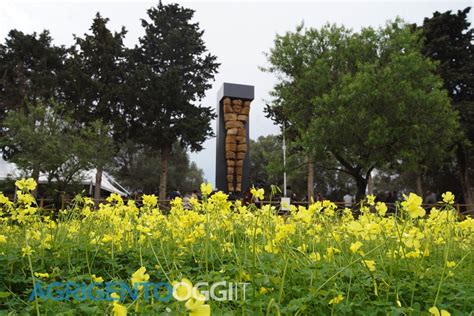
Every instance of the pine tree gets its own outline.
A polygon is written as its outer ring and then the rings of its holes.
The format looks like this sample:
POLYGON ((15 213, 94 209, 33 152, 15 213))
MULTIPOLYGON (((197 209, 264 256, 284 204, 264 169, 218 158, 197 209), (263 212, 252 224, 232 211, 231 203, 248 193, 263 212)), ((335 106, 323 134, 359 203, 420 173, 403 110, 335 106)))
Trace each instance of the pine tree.
POLYGON ((162 201, 166 196, 166 189, 168 165, 172 146, 175 142, 179 142, 183 147, 189 148, 193 151, 200 150, 205 139, 213 134, 210 124, 215 115, 211 107, 202 106, 198 103, 204 97, 205 91, 211 87, 210 81, 213 79, 218 67, 215 56, 209 54, 202 38, 203 32, 197 23, 191 23, 194 11, 180 6, 176 4, 164 5, 160 2, 158 6, 147 10, 149 20, 142 19, 142 25, 145 30, 145 35, 139 39, 139 45, 135 48, 130 60, 130 67, 132 82, 130 84, 135 94, 127 100, 132 103, 126 107, 131 117, 133 136, 136 141, 148 147, 159 150, 161 157, 160 189, 159 196, 162 201))

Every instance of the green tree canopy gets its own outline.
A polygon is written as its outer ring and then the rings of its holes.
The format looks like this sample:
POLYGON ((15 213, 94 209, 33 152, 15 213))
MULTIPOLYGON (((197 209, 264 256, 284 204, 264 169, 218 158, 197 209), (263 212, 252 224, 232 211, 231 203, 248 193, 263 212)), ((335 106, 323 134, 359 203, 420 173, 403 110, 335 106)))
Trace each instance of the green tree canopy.
MULTIPOLYGON (((132 192, 140 192, 148 194, 159 192, 160 177, 161 171, 161 160, 159 154, 156 150, 150 148, 146 148, 141 145, 128 141, 123 143, 120 151, 116 156, 113 164, 109 166, 118 181, 132 192)), ((173 190, 178 190, 183 194, 191 192, 199 188, 200 184, 204 182, 203 175, 203 171, 196 166, 194 162, 190 162, 189 157, 184 149, 176 142, 170 155, 169 170, 169 181, 168 186, 173 190)))
POLYGON ((420 28, 424 37, 423 48, 423 54, 438 63, 436 70, 443 80, 443 86, 447 91, 453 107, 460 115, 460 120, 463 137, 456 142, 456 154, 457 176, 463 191, 464 199, 467 204, 474 204, 474 198, 471 192, 471 181, 474 168, 472 159, 474 139, 474 36, 474 30, 468 20, 468 15, 471 8, 469 7, 454 14, 449 11, 443 13, 435 12, 432 17, 426 18, 420 28))
POLYGON ((94 197, 98 201, 100 197, 100 191, 103 167, 113 158, 114 150, 111 141, 112 136, 116 141, 122 141, 126 132, 126 115, 123 107, 124 103, 126 68, 126 50, 123 44, 123 39, 126 33, 124 28, 119 32, 111 32, 107 27, 108 19, 97 13, 90 28, 91 34, 84 34, 83 38, 75 36, 76 44, 70 48, 70 56, 67 61, 66 78, 62 85, 64 98, 73 112, 75 119, 82 124, 87 132, 86 138, 90 143, 90 147, 95 149, 89 156, 89 160, 97 170, 94 197))
POLYGON ((215 116, 211 107, 202 106, 198 104, 207 89, 211 87, 210 81, 214 78, 217 68, 216 57, 208 53, 202 38, 203 32, 199 27, 199 23, 191 23, 194 14, 193 10, 184 8, 176 4, 164 5, 160 2, 158 6, 148 10, 148 20, 143 19, 142 24, 145 30, 145 35, 139 39, 139 44, 135 49, 130 61, 132 65, 133 90, 136 94, 128 100, 132 102, 129 106, 131 111, 133 136, 140 143, 160 151, 162 171, 161 175, 160 200, 166 196, 167 166, 171 150, 171 145, 177 142, 192 150, 200 150, 206 138, 213 135, 210 123, 215 116))
POLYGON ((328 25, 319 30, 311 29, 304 31, 300 26, 296 32, 277 37, 275 47, 270 53, 271 72, 279 73, 281 79, 274 90, 276 108, 298 129, 298 140, 321 160, 336 159, 340 170, 352 176, 357 183, 359 199, 364 195, 370 173, 374 168, 382 168, 388 163, 402 164, 407 168, 417 167, 427 157, 441 157, 455 136, 457 125, 457 115, 451 108, 440 78, 433 74, 436 66, 421 54, 421 46, 418 33, 413 33, 403 22, 397 21, 378 29, 364 28, 359 32, 353 32, 344 28, 328 25))
POLYGON ((34 105, 28 105, 27 110, 19 109, 8 113, 3 123, 6 128, 6 132, 0 144, 5 147, 14 147, 15 151, 10 160, 20 168, 30 173, 37 182, 40 172, 48 173, 49 181, 54 179, 64 186, 71 181, 78 171, 88 167, 88 162, 83 156, 85 148, 89 148, 90 144, 86 144, 82 139, 79 127, 74 123, 65 107, 53 101, 38 102, 34 105))
MULTIPOLYGON (((11 30, 5 40, 5 43, 0 45, 0 120, 4 119, 9 111, 16 110, 21 108, 25 111, 28 111, 29 106, 41 101, 55 96, 60 79, 59 75, 64 67, 64 60, 66 50, 62 47, 57 47, 52 44, 52 39, 47 30, 40 33, 26 34, 17 30, 11 30)), ((7 159, 11 152, 8 148, 3 148, 3 154, 7 159)), ((0 131, 5 132, 5 127, 1 125, 0 131)))

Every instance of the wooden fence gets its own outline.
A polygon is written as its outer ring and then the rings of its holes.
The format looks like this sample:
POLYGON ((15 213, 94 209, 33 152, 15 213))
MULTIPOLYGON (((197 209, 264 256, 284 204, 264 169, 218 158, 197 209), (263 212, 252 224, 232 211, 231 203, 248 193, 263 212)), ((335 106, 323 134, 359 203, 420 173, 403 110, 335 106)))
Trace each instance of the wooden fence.
MULTIPOLYGON (((43 209, 51 210, 64 209, 71 206, 73 203, 73 199, 63 198, 59 200, 61 201, 50 199, 40 198, 38 201, 38 206, 43 209)), ((470 214, 474 216, 474 204, 462 204, 456 203, 452 206, 461 214, 466 215, 470 214)), ((158 202, 162 209, 169 210, 170 206, 170 200, 163 200, 158 202)), ((433 207, 438 207, 442 204, 421 204, 428 212, 433 207)), ((280 207, 280 201, 262 201, 259 203, 266 204, 272 204, 273 206, 280 207)), ((308 202, 295 201, 290 204, 297 206, 301 205, 304 206, 308 206, 308 202)), ((386 203, 390 211, 396 209, 396 203, 386 203)), ((344 208, 344 202, 334 202, 339 208, 344 208)), ((105 203, 106 199, 100 199, 98 203, 105 203)), ((355 203, 352 209, 357 209, 357 205, 355 203)), ((125 203, 127 202, 127 198, 124 198, 125 203)), ((137 200, 137 205, 140 206, 139 202, 137 200)))

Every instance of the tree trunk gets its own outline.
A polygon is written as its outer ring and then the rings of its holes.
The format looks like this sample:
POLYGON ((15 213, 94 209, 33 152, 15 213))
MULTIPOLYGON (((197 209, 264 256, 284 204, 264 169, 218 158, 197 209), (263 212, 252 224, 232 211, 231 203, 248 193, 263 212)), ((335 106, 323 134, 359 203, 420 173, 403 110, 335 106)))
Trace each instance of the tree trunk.
POLYGON ((34 179, 37 184, 37 187, 31 193, 36 199, 37 195, 37 194, 39 182, 39 176, 40 172, 39 168, 35 167, 34 167, 32 171, 31 177, 34 179))
POLYGON ((159 200, 163 202, 166 198, 167 188, 167 180, 168 164, 170 156, 171 150, 171 146, 168 146, 161 149, 161 170, 160 174, 159 195, 159 200))
POLYGON ((307 189, 307 201, 310 202, 313 197, 314 199, 314 164, 308 157, 308 162, 307 164, 308 170, 307 189))
POLYGON ((423 193, 422 178, 421 174, 417 174, 416 177, 416 194, 420 196, 421 197, 423 197, 423 193))
POLYGON ((466 209, 470 214, 474 216, 474 206, 469 206, 474 203, 474 199, 472 195, 471 189, 471 185, 469 179, 469 166, 467 154, 462 146, 458 145, 457 153, 459 169, 461 189, 462 189, 464 198, 464 203, 468 205, 466 209))
POLYGON ((97 208, 99 204, 101 196, 101 184, 102 180, 103 166, 97 166, 95 183, 94 194, 94 198, 96 206, 97 208))
POLYGON ((367 185, 367 179, 361 176, 356 176, 358 177, 355 177, 357 188, 357 193, 356 197, 358 203, 359 202, 365 198, 366 191, 367 185))

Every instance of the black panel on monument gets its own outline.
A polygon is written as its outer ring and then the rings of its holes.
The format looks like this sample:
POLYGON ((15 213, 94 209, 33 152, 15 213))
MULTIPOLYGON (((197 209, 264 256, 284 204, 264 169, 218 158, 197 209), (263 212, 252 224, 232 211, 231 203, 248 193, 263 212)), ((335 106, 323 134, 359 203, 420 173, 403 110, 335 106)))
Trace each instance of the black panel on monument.
MULTIPOLYGON (((216 188, 221 191, 228 193, 227 186, 226 158, 225 145, 226 132, 224 118, 223 103, 223 99, 227 97, 233 99, 241 99, 244 101, 252 101, 254 98, 254 86, 248 85, 229 83, 223 83, 223 84, 217 95, 218 108, 216 112, 218 116, 217 118, 216 153, 216 188)), ((247 150, 243 163, 242 178, 242 193, 250 186, 249 171, 250 166, 249 157, 249 150, 248 145, 250 144, 249 129, 250 113, 246 125, 245 123, 247 150)))

